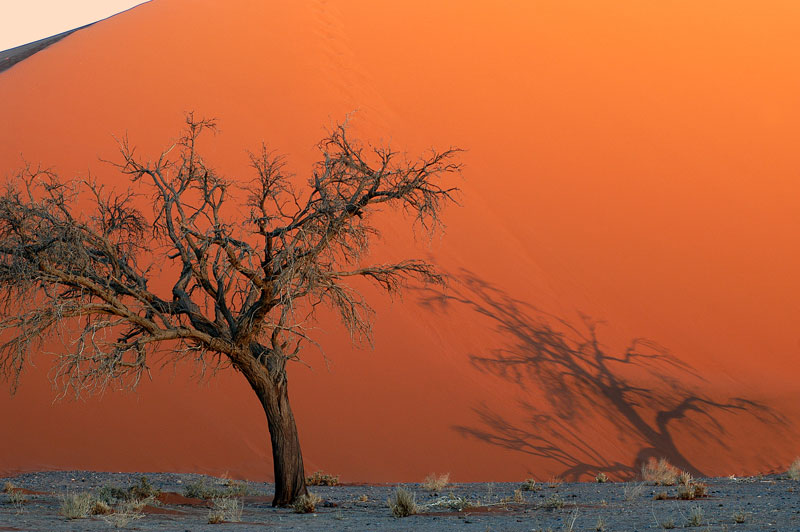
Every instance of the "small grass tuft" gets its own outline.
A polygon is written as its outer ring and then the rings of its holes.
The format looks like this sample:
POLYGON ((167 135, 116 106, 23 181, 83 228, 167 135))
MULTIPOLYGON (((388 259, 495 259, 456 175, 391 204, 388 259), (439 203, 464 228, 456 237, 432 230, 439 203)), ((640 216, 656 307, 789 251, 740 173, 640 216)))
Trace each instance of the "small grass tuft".
POLYGON ((639 498, 644 494, 645 488, 645 483, 640 483, 632 482, 630 483, 626 483, 623 487, 623 491, 624 499, 629 502, 639 498))
POLYGON ((800 481, 800 457, 797 457, 792 463, 789 467, 787 471, 787 475, 790 480, 800 481))
POLYGON ((449 484, 450 474, 448 473, 442 474, 437 476, 435 473, 432 473, 426 477, 422 485, 423 489, 436 492, 440 491, 449 484))
POLYGON ((599 472, 595 477, 595 481, 598 483, 607 483, 609 480, 608 476, 603 472, 599 472))
POLYGON ((606 523, 603 517, 598 517, 594 530, 597 532, 605 532, 606 528, 606 523))
POLYGON ((663 529, 674 529, 675 527, 675 523, 673 519, 671 518, 667 518, 659 523, 660 527, 663 529))
POLYGON ((208 521, 209 524, 218 524, 222 522, 240 522, 243 510, 243 503, 241 499, 229 497, 217 497, 213 499, 213 507, 209 510, 208 521))
POLYGON ((705 517, 703 509, 698 505, 691 507, 687 522, 687 527, 693 527, 702 526, 705 517))
POLYGON ((387 499, 387 504, 393 516, 399 518, 405 517, 416 514, 418 511, 415 494, 401 487, 398 487, 393 495, 387 499))
POLYGON ((732 516, 734 523, 741 524, 745 523, 748 519, 750 515, 746 512, 742 510, 738 510, 734 512, 732 516))
POLYGON ((306 484, 313 486, 335 486, 339 485, 339 476, 327 474, 322 471, 316 471, 311 475, 306 477, 306 484))
POLYGON ((2 491, 4 493, 11 493, 19 490, 19 488, 9 481, 5 481, 2 491))
POLYGON ((669 486, 675 485, 678 479, 679 471, 664 458, 657 460, 651 457, 647 462, 642 465, 642 477, 645 482, 649 482, 656 485, 669 486))
POLYGON ((292 505, 293 511, 296 513, 311 513, 315 512, 317 504, 322 503, 322 498, 312 493, 308 493, 297 498, 292 505))
POLYGON ((523 483, 520 488, 523 491, 537 491, 541 489, 537 484, 536 480, 532 478, 528 478, 523 483))
POLYGON ((664 500, 668 499, 668 495, 666 491, 659 491, 654 494, 654 500, 664 500))

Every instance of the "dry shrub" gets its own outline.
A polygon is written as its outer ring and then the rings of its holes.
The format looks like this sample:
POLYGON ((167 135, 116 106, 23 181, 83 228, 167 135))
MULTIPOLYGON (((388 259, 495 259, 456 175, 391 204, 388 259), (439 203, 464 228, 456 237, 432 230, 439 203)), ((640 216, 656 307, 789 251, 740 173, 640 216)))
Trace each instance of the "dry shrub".
POLYGON ((5 493, 11 493, 18 490, 19 488, 9 481, 5 481, 3 489, 2 492, 5 493))
POLYGON ((449 484, 450 474, 448 473, 442 474, 437 476, 434 472, 426 477, 423 483, 423 488, 428 491, 440 491, 449 484))
POLYGON ((678 486, 678 498, 684 500, 693 500, 699 498, 707 497, 707 484, 692 482, 686 485, 682 484, 678 486))
POLYGON ((312 493, 308 493, 297 498, 292 505, 293 511, 296 513, 313 513, 316 509, 316 505, 322 501, 322 498, 312 493))
POLYGON ((135 498, 123 501, 118 505, 118 511, 126 513, 141 513, 145 506, 151 505, 152 506, 156 506, 161 503, 153 496, 150 496, 142 499, 135 498))
POLYGON ((644 481, 653 483, 656 485, 671 486, 676 484, 680 472, 664 458, 657 460, 650 458, 647 462, 642 465, 642 477, 644 481))
POLYGON ((667 492, 663 491, 659 491, 661 492, 656 492, 654 495, 654 500, 665 500, 669 497, 668 496, 667 492))
POLYGON ((797 457, 792 463, 789 467, 787 471, 787 475, 791 480, 800 481, 800 457, 797 457))
POLYGON ((529 478, 525 480, 525 482, 521 485, 520 489, 523 491, 536 491, 540 489, 540 488, 537 484, 536 480, 532 478, 529 478))
POLYGON ((733 515, 733 521, 738 524, 741 524, 746 522, 749 516, 750 515, 742 510, 737 510, 733 515))
POLYGON ((91 508, 90 513, 92 515, 107 515, 112 513, 113 511, 109 504, 102 500, 95 500, 91 508))
POLYGON ((596 483, 605 483, 609 481, 608 476, 603 472, 599 472, 595 478, 596 483))
POLYGON ((681 485, 688 485, 692 483, 694 479, 693 478, 691 474, 685 471, 684 471, 682 472, 681 472, 678 478, 678 483, 681 485))
POLYGON ((80 519, 88 517, 94 505, 95 499, 91 494, 83 492, 81 493, 71 493, 60 496, 61 503, 59 513, 68 519, 80 519))
POLYGON ((339 476, 327 474, 322 471, 316 471, 306 478, 306 484, 314 486, 335 486, 339 484, 339 476))
POLYGON ((127 498, 134 499, 143 500, 157 497, 162 491, 153 486, 145 476, 142 476, 138 484, 133 485, 128 489, 129 497, 127 498))
POLYGON ((386 500, 393 516, 398 518, 405 517, 416 514, 418 511, 415 495, 411 492, 401 487, 398 487, 393 495, 386 500))
POLYGON ((364 494, 363 494, 357 498, 356 501, 359 502, 368 502, 369 500, 369 499, 368 495, 364 494))
POLYGON ((229 522, 240 522, 243 510, 243 504, 242 499, 226 497, 217 497, 213 499, 213 507, 209 510, 208 522, 211 524, 216 524, 224 521, 229 522))

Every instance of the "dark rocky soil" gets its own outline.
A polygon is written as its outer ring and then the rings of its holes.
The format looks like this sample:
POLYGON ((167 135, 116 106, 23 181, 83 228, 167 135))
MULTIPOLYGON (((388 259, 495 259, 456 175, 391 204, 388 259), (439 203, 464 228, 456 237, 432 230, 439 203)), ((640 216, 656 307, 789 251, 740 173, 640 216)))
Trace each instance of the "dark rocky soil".
POLYGON ((131 486, 141 486, 141 476, 162 493, 142 506, 140 516, 126 524, 121 529, 147 531, 201 531, 298 530, 407 531, 432 530, 487 531, 588 530, 626 531, 689 528, 700 531, 800 531, 800 483, 779 476, 703 479, 708 495, 696 500, 679 500, 677 486, 665 487, 634 483, 538 483, 530 490, 515 492, 522 483, 486 483, 452 484, 438 492, 425 491, 419 483, 402 485, 415 494, 420 514, 402 518, 392 517, 386 499, 395 492, 395 485, 350 485, 310 487, 312 492, 324 498, 314 513, 298 514, 289 509, 271 508, 272 484, 234 481, 187 474, 121 474, 76 471, 31 473, 0 480, 0 489, 7 481, 20 491, 0 494, 0 531, 111 531, 122 524, 102 515, 70 520, 60 515, 61 495, 86 491, 97 497, 104 497, 118 507, 131 486), (207 523, 214 502, 197 496, 200 489, 206 497, 225 494, 241 498, 244 506, 240 522, 207 523))

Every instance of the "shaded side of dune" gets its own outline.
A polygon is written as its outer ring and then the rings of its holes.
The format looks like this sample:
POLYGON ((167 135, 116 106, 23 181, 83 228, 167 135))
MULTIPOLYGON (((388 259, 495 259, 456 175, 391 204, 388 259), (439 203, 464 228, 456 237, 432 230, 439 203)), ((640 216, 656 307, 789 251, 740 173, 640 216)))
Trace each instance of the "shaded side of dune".
POLYGON ((0 52, 0 74, 18 63, 59 41, 71 34, 75 32, 87 28, 95 23, 92 23, 48 37, 0 52))

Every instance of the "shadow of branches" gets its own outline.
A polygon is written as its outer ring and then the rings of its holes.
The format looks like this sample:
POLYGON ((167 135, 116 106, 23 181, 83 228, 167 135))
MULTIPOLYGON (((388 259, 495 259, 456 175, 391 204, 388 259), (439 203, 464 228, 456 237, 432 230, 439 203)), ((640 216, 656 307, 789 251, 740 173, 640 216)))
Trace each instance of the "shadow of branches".
POLYGON ((443 311, 452 305, 463 305, 488 319, 507 341, 503 346, 470 355, 471 363, 480 370, 502 378, 517 386, 524 396, 542 395, 545 399, 521 399, 520 404, 528 421, 522 425, 513 423, 484 402, 474 408, 480 422, 479 426, 454 426, 456 431, 498 446, 555 461, 565 467, 561 475, 569 480, 602 471, 628 478, 636 474, 641 463, 651 457, 666 457, 675 465, 695 475, 703 474, 677 446, 672 434, 677 424, 712 445, 725 447, 725 429, 718 419, 723 412, 755 416, 764 423, 783 424, 781 416, 762 404, 739 396, 717 400, 702 394, 702 377, 658 343, 644 338, 634 338, 625 349, 614 352, 603 345, 598 336, 599 322, 582 313, 574 323, 517 299, 468 271, 462 270, 447 294, 427 292, 422 304, 443 311), (632 463, 611 462, 596 451, 594 439, 604 435, 576 432, 576 422, 600 415, 614 425, 625 439, 634 441, 641 447, 632 463), (691 388, 686 382, 696 381, 699 385, 691 388))

